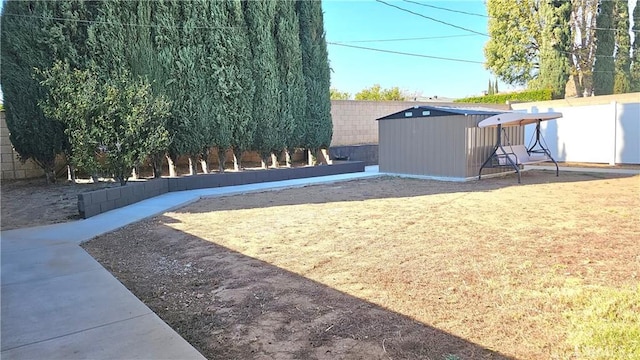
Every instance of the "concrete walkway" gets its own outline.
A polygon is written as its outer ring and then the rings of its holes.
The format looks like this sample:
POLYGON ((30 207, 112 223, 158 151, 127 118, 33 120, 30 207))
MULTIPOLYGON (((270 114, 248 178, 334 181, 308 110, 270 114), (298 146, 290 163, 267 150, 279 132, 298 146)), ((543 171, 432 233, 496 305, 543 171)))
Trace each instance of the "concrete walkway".
MULTIPOLYGON (((1 260, 1 301, 0 358, 5 359, 203 359, 202 355, 176 333, 79 246, 81 242, 135 222, 187 204, 202 198, 295 187, 379 176, 378 166, 367 167, 366 172, 277 182, 169 193, 81 221, 0 232, 1 260)), ((640 174, 639 170, 621 171, 613 169, 561 168, 561 171, 602 171, 632 174, 640 174)))
POLYGON ((1 303, 0 356, 3 360, 14 359, 204 359, 202 355, 176 333, 78 245, 82 242, 143 219, 184 205, 202 198, 295 187, 378 176, 377 167, 369 167, 367 172, 277 182, 169 193, 81 221, 0 232, 1 260, 1 303))
MULTIPOLYGON (((603 173, 612 173, 619 174, 636 175, 640 174, 640 169, 618 168, 594 167, 567 167, 559 166, 559 172, 580 172, 603 173)), ((526 165, 524 169, 533 170, 547 170, 554 171, 556 170, 555 166, 551 165, 526 165)))

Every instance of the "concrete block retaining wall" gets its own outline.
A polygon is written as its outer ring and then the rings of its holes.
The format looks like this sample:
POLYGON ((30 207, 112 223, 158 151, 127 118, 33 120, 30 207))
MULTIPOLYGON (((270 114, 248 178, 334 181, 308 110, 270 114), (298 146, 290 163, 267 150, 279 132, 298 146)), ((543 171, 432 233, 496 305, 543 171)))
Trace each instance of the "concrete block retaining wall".
POLYGON ((367 165, 374 165, 378 164, 378 144, 364 144, 362 145, 350 145, 330 147, 329 152, 331 159, 341 160, 362 161, 367 165))
POLYGON ((140 201, 170 192, 219 187, 286 180, 360 172, 364 171, 365 163, 361 161, 347 161, 343 162, 335 162, 331 165, 324 165, 311 167, 286 168, 237 172, 231 172, 219 174, 203 174, 183 177, 154 179, 146 181, 137 181, 129 182, 124 186, 119 186, 87 192, 78 195, 78 209, 81 217, 88 218, 104 212, 129 205, 140 201))

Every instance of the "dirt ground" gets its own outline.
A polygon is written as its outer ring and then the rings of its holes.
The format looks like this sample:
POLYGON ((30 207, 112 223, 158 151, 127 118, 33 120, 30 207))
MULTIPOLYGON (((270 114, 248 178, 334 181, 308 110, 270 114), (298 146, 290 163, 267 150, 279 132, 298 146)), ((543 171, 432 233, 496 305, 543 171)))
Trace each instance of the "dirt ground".
MULTIPOLYGON (((47 184, 43 178, 12 180, 2 180, 0 187, 0 230, 6 230, 52 224, 80 220, 77 204, 77 196, 81 193, 119 185, 111 179, 100 178, 98 183, 93 183, 89 178, 79 178, 74 185, 65 178, 58 178, 55 184, 47 184)), ((130 179, 130 181, 143 181, 153 176, 151 168, 143 167, 140 171, 140 179, 130 179)), ((245 162, 245 170, 259 170, 258 164, 253 162, 245 162)), ((178 167, 178 174, 189 174, 188 166, 183 164, 178 167)), ((303 166, 302 162, 296 162, 296 166, 303 166)), ((169 176, 165 168, 164 176, 169 176)), ((229 164, 227 170, 232 171, 229 164)))
POLYGON ((44 178, 23 180, 3 180, 0 186, 1 191, 0 202, 0 218, 1 230, 5 230, 66 222, 80 219, 77 202, 77 194, 117 185, 111 181, 94 183, 83 181, 77 184, 73 184, 61 178, 54 184, 47 184, 44 178))
POLYGON ((94 239, 82 246, 173 328, 210 359, 524 359, 583 358, 566 339, 571 330, 566 315, 578 305, 576 298, 600 289, 637 287, 640 265, 640 176, 562 172, 559 178, 546 171, 525 171, 521 186, 513 176, 458 183, 385 177, 294 189, 207 199, 94 239))

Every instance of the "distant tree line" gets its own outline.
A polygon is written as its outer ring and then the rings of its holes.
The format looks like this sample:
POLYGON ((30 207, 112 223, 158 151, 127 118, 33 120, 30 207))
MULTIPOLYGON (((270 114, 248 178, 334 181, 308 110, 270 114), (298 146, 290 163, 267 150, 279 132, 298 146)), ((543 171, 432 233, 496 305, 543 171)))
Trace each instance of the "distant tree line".
MULTIPOLYGON (((380 84, 375 84, 370 87, 363 89, 355 94, 355 100, 378 101, 404 101, 408 96, 401 91, 398 87, 382 88, 380 84)), ((339 89, 332 88, 330 91, 331 100, 348 100, 351 98, 351 94, 337 90, 339 89)))
POLYGON ((242 169, 241 156, 244 151, 258 151, 264 168, 270 160, 276 167, 282 158, 289 166, 294 149, 308 149, 310 162, 315 164, 317 151, 330 145, 332 134, 330 109, 329 68, 320 1, 298 0, 210 0, 182 1, 178 0, 130 1, 33 0, 5 2, 1 18, 1 80, 7 121, 13 146, 23 160, 31 159, 44 169, 49 180, 54 181, 55 158, 63 153, 71 165, 88 173, 105 172, 125 183, 132 168, 146 161, 152 161, 155 176, 160 176, 163 157, 167 159, 170 175, 176 175, 177 157, 188 156, 192 174, 199 162, 203 172, 209 172, 208 153, 217 151, 222 172, 227 150, 233 149, 235 169, 242 169))
POLYGON ((640 0, 636 1, 631 25, 629 21, 629 0, 487 0, 487 7, 489 18, 489 40, 485 46, 486 67, 505 83, 515 85, 525 85, 530 89, 551 89, 555 98, 564 98, 567 83, 571 82, 578 96, 595 94, 600 95, 640 91, 640 0), (635 35, 632 45, 630 31, 635 35))

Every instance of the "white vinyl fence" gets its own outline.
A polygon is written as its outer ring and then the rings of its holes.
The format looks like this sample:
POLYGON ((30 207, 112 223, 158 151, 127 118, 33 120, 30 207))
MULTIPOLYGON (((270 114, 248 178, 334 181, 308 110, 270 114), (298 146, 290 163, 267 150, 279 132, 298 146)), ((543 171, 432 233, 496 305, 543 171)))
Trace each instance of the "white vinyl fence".
MULTIPOLYGON (((569 99, 531 103, 512 104, 513 110, 531 113, 553 111, 562 113, 563 117, 556 120, 542 122, 541 129, 545 140, 554 158, 559 161, 576 162, 619 164, 640 164, 640 93, 569 99)), ((525 129, 525 144, 535 135, 535 125, 527 125, 525 129)))

